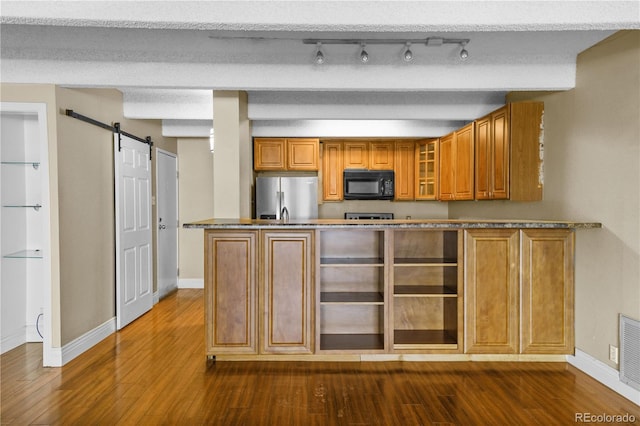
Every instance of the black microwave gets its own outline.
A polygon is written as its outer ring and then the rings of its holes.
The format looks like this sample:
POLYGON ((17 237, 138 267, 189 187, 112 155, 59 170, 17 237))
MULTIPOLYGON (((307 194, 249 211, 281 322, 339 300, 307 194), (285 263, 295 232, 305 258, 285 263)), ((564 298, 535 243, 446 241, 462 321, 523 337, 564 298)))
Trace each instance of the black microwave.
POLYGON ((343 173, 343 178, 344 200, 392 200, 394 197, 394 170, 376 170, 354 169, 345 169, 343 173))

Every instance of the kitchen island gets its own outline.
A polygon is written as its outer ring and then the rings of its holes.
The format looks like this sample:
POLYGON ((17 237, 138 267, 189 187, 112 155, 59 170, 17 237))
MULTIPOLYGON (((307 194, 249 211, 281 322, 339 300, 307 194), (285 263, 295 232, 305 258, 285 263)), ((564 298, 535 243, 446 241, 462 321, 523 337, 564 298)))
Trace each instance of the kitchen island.
POLYGON ((474 220, 335 220, 325 219, 283 222, 272 220, 224 220, 212 219, 183 225, 187 228, 202 228, 205 234, 205 287, 206 355, 220 359, 339 359, 352 360, 375 359, 562 359, 574 351, 573 292, 574 284, 574 242, 576 229, 600 228, 601 224, 563 221, 474 220))

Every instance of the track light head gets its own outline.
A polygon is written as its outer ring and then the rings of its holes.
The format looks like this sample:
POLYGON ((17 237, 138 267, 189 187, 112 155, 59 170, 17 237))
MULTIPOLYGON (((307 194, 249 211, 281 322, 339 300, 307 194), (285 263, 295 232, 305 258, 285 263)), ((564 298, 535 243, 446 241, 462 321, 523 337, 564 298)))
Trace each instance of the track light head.
POLYGON ((403 55, 403 59, 405 62, 409 62, 413 60, 413 54, 410 48, 411 43, 409 42, 406 43, 406 48, 403 55))
POLYGON ((319 41, 317 44, 317 50, 314 61, 315 61, 316 64, 319 65, 323 64, 325 62, 325 58, 323 53, 321 49, 321 44, 319 41))
POLYGON ((362 47, 360 55, 360 59, 362 63, 367 63, 369 60, 369 56, 365 49, 365 45, 364 43, 360 45, 362 47))
POLYGON ((459 55, 461 60, 466 60, 468 58, 469 54, 467 50, 466 50, 464 46, 463 46, 461 50, 459 55))

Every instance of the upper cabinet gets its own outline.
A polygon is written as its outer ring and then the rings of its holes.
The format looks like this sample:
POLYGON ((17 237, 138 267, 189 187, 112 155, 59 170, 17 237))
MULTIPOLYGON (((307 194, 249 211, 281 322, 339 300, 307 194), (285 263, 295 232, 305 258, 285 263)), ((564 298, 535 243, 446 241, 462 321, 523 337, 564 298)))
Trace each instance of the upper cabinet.
POLYGON ((394 172, 395 170, 395 200, 405 200, 410 201, 415 199, 415 163, 414 159, 415 143, 412 141, 397 141, 395 145, 394 172))
POLYGON ((541 132, 543 108, 543 102, 521 102, 509 104, 476 121, 475 152, 475 198, 479 200, 488 199, 508 199, 520 201, 536 201, 542 199, 542 179, 541 132))
POLYGON ((344 157, 344 169, 369 169, 369 157, 368 142, 364 141, 349 141, 344 143, 343 153, 344 157))
POLYGON ((317 171, 319 168, 319 139, 309 138, 254 138, 254 170, 259 171, 317 171))
POLYGON ((339 201, 343 199, 343 144, 340 142, 323 142, 322 157, 322 174, 323 200, 328 201, 339 201))
POLYGON ((437 199, 438 193, 438 139, 426 139, 415 142, 415 200, 433 200, 437 199))
POLYGON ((394 156, 395 154, 393 141, 373 141, 369 143, 369 169, 376 170, 394 170, 394 156))
POLYGON ((441 138, 439 148, 439 175, 440 179, 439 186, 439 199, 443 201, 464 200, 472 200, 474 195, 474 123, 470 123, 460 129, 441 138))

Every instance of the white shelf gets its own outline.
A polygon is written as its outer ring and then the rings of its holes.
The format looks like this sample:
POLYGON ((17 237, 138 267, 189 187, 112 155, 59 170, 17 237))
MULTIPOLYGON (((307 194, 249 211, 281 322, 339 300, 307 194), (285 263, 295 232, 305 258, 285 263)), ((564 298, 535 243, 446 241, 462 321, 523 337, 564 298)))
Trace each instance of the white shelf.
POLYGON ((25 258, 42 259, 43 255, 41 250, 37 249, 33 250, 23 250, 5 255, 2 257, 9 259, 9 258, 14 259, 25 258))

